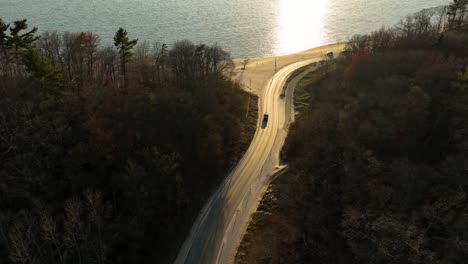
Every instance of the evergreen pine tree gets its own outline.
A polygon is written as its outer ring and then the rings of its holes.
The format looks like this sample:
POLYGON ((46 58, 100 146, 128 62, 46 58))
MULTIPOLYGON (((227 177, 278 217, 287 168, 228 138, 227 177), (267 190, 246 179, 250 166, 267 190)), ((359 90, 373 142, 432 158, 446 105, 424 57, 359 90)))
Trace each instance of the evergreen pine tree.
POLYGON ((22 20, 19 20, 14 22, 12 27, 10 27, 10 36, 6 36, 6 41, 5 43, 7 47, 14 49, 16 56, 23 50, 30 49, 35 41, 39 39, 35 34, 37 32, 38 28, 35 27, 31 30, 23 34, 21 34, 22 31, 27 30, 28 26, 26 18, 22 20))
POLYGON ((31 74, 32 76, 39 84, 42 96, 44 101, 54 100, 60 97, 62 92, 63 84, 63 77, 61 72, 53 67, 53 65, 45 58, 43 58, 38 50, 29 49, 24 52, 22 56, 22 61, 26 68, 27 72, 31 74))
POLYGON ((117 49, 118 49, 120 57, 121 68, 121 72, 123 76, 125 86, 127 83, 127 76, 126 72, 127 72, 126 66, 128 62, 133 55, 133 51, 132 51, 134 47, 137 43, 138 41, 137 39, 131 40, 129 40, 127 33, 127 31, 122 28, 119 28, 114 37, 114 44, 117 49))
POLYGON ((8 30, 9 26, 9 24, 5 24, 1 18, 0 19, 0 64, 4 64, 2 65, 4 66, 0 65, 0 76, 9 72, 9 62, 6 44, 7 35, 6 31, 8 30))
POLYGON ((8 30, 9 26, 9 24, 5 24, 1 18, 0 19, 0 50, 6 49, 5 48, 5 44, 7 37, 6 31, 8 30))

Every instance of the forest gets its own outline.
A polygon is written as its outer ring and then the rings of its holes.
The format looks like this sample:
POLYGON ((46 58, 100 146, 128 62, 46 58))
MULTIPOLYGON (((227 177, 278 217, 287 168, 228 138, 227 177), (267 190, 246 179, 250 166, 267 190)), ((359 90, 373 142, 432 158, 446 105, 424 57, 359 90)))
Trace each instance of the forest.
POLYGON ((171 263, 204 202, 247 149, 256 127, 256 117, 247 114, 250 101, 257 101, 231 81, 229 75, 234 67, 230 55, 217 45, 194 44, 186 40, 176 42, 169 48, 166 44, 142 42, 131 38, 126 30, 121 28, 116 31, 112 46, 102 45, 100 37, 90 32, 69 33, 47 32, 39 34, 37 28, 29 26, 27 20, 22 19, 8 23, 0 19, 0 263, 68 263, 72 264, 109 263, 171 263))
POLYGON ((237 263, 380 263, 411 264, 436 263, 445 264, 466 263, 468 255, 468 28, 467 1, 455 1, 448 6, 434 10, 424 10, 401 21, 393 28, 383 28, 370 34, 353 37, 348 43, 349 54, 342 56, 333 63, 335 70, 322 75, 320 80, 309 85, 310 104, 300 112, 291 128, 283 154, 289 166, 288 172, 273 183, 264 199, 244 241, 241 254, 237 255, 237 263))
POLYGON ((426 11, 404 20, 394 29, 382 29, 371 34, 353 38, 349 45, 355 55, 338 63, 336 71, 326 76, 311 89, 312 100, 308 109, 301 114, 292 128, 285 154, 291 162, 292 172, 300 174, 310 183, 305 197, 304 238, 307 242, 304 249, 304 263, 465 263, 468 252, 468 27, 456 17, 447 16, 448 30, 442 33, 437 24, 429 23, 434 19, 426 11))

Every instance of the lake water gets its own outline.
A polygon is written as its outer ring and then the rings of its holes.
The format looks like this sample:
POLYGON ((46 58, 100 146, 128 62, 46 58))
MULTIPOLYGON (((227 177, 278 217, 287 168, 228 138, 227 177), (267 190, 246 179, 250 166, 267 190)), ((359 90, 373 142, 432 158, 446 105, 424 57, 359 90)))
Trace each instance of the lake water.
POLYGON ((0 0, 0 17, 9 22, 16 19, 27 18, 31 26, 37 26, 42 31, 50 30, 67 31, 91 31, 100 35, 104 44, 111 44, 114 32, 120 27, 124 27, 129 33, 130 37, 153 42, 164 42, 170 44, 177 40, 184 39, 211 44, 217 43, 236 57, 266 56, 292 53, 320 45, 346 40, 354 34, 367 33, 382 26, 392 26, 408 14, 416 12, 422 9, 447 4, 450 0, 0 0))

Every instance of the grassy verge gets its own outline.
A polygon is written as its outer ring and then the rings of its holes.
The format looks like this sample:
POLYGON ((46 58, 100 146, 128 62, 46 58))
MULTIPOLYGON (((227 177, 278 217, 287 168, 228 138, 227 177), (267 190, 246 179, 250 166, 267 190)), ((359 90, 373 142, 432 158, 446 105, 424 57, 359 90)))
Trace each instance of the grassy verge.
POLYGON ((311 92, 315 83, 328 73, 334 70, 336 65, 333 63, 322 66, 318 69, 307 74, 299 81, 295 89, 294 96, 294 103, 296 112, 301 112, 304 108, 308 106, 311 98, 311 92))

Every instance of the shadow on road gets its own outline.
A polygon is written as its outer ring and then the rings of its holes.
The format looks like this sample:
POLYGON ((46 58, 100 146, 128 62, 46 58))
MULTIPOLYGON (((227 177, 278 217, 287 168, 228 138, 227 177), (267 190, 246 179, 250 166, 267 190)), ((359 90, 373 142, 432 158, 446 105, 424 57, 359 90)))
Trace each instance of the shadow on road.
POLYGON ((223 208, 229 204, 227 194, 230 185, 230 181, 225 181, 215 194, 208 207, 203 209, 202 214, 198 217, 204 219, 200 222, 196 221, 195 226, 192 227, 194 235, 189 238, 189 247, 185 249, 188 251, 186 257, 182 259, 178 259, 175 263, 195 264, 202 263, 216 263, 217 261, 219 250, 221 250, 224 245, 223 241, 225 232, 228 213, 233 209, 223 208))

